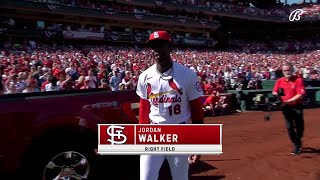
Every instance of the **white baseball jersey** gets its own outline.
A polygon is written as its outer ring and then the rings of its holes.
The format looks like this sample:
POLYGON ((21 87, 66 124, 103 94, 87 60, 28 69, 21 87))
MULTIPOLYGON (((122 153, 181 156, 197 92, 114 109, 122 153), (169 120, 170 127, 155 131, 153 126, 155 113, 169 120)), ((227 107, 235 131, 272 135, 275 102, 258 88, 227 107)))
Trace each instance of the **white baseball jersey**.
POLYGON ((156 68, 156 64, 152 66, 143 72, 139 77, 137 88, 136 92, 141 98, 149 100, 150 104, 151 104, 150 109, 149 117, 151 122, 163 124, 176 124, 184 122, 189 123, 191 116, 190 106, 189 101, 196 99, 203 95, 202 89, 197 74, 187 67, 181 64, 174 62, 173 67, 166 72, 162 74, 159 73, 156 68), (163 74, 167 74, 168 75, 163 77, 163 74))

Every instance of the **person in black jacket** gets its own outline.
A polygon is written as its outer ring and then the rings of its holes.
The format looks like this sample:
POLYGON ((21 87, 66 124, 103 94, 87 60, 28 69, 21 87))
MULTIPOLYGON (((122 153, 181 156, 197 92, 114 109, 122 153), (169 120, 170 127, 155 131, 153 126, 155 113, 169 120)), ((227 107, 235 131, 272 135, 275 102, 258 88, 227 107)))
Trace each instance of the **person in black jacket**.
POLYGON ((245 73, 240 73, 238 79, 238 81, 240 88, 238 86, 238 89, 244 90, 248 90, 247 89, 249 82, 246 78, 245 73))

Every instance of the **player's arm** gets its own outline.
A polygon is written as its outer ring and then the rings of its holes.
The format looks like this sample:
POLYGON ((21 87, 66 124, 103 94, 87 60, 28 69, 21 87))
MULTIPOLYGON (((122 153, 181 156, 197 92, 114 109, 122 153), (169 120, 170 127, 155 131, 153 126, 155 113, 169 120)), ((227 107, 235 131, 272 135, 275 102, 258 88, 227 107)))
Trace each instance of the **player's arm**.
POLYGON ((150 103, 147 98, 147 92, 146 87, 144 81, 145 83, 145 81, 144 77, 140 75, 138 80, 136 92, 139 97, 140 97, 139 110, 139 124, 150 124, 149 114, 150 112, 150 103))
MULTIPOLYGON (((201 84, 197 75, 195 74, 197 73, 192 73, 190 79, 188 77, 189 86, 188 84, 187 92, 187 96, 189 100, 190 104, 191 116, 192 124, 203 124, 204 122, 204 112, 202 108, 201 96, 203 95, 201 84)), ((201 156, 199 155, 191 155, 190 157, 189 155, 188 162, 191 164, 195 163, 199 160, 201 156)))
POLYGON ((150 124, 149 114, 150 112, 150 102, 146 99, 140 98, 139 114, 139 124, 150 124))
POLYGON ((203 124, 204 122, 204 112, 202 108, 202 104, 201 97, 203 94, 203 93, 199 79, 195 73, 191 76, 189 83, 190 81, 190 83, 187 90, 187 94, 190 104, 191 116, 192 124, 203 124))

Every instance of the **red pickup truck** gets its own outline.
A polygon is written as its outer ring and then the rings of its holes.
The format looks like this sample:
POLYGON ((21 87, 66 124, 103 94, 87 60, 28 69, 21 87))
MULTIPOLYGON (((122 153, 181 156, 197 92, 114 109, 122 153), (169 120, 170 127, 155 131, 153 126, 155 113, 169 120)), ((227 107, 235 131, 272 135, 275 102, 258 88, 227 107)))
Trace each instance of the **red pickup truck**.
POLYGON ((92 167, 96 157, 95 150, 97 147, 97 124, 102 123, 117 123, 122 124, 133 123, 138 123, 138 103, 139 99, 134 91, 107 92, 99 89, 97 90, 92 90, 52 92, 25 94, 17 94, 0 96, 0 166, 1 178, 13 175, 21 176, 25 179, 35 180, 40 179, 65 179, 62 177, 73 177, 70 179, 88 179, 96 168, 92 167))

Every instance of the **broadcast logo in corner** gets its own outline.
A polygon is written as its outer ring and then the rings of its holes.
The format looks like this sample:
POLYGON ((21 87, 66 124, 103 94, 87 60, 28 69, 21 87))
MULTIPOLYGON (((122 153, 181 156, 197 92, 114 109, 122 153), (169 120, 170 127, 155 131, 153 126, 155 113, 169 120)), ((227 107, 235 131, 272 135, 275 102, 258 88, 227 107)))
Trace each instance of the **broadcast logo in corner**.
POLYGON ((290 13, 289 17, 289 21, 293 22, 294 21, 299 21, 301 16, 304 12, 304 10, 300 9, 296 9, 290 13))
POLYGON ((112 144, 110 145, 116 145, 114 144, 120 145, 118 144, 123 144, 127 141, 127 137, 123 134, 123 129, 124 131, 125 127, 117 125, 111 125, 113 126, 109 126, 106 131, 107 131, 107 133, 110 137, 110 138, 106 140, 112 144))

